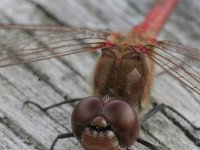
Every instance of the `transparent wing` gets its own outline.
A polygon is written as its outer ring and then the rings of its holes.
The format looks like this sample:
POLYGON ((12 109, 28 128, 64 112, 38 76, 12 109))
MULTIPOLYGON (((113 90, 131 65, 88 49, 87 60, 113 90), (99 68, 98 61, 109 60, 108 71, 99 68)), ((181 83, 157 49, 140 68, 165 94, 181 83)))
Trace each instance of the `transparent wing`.
POLYGON ((91 51, 101 47, 107 40, 107 38, 110 33, 101 31, 95 31, 90 29, 82 28, 76 29, 78 28, 71 28, 59 26, 27 25, 0 25, 0 67, 4 67, 19 64, 47 59, 78 53, 82 52, 91 51))
POLYGON ((161 67, 167 72, 173 76, 179 81, 186 86, 199 95, 200 95, 200 49, 192 48, 176 43, 165 41, 158 41, 158 44, 154 45, 147 45, 154 48, 154 49, 149 48, 149 56, 155 63, 161 67))
POLYGON ((163 48, 167 50, 172 53, 174 52, 188 57, 194 59, 199 60, 200 62, 200 49, 189 47, 188 47, 184 45, 179 44, 181 43, 177 43, 170 41, 159 41, 160 48, 163 48))

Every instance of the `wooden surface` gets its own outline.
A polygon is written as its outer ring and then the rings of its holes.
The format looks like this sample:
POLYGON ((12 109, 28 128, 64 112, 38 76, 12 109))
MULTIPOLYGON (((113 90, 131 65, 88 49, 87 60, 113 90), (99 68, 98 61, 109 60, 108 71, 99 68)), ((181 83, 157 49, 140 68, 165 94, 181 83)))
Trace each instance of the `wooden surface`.
MULTIPOLYGON (((36 108, 32 107, 26 107, 22 109, 23 102, 27 100, 31 100, 45 106, 62 101, 67 97, 71 98, 84 97, 90 95, 91 85, 90 81, 95 63, 96 58, 90 54, 81 54, 60 59, 48 60, 29 64, 10 67, 0 69, 0 150, 44 150, 49 148, 53 140, 58 134, 71 131, 70 118, 73 108, 70 104, 54 109, 50 110, 48 114, 44 114, 36 108)), ((127 32, 132 26, 141 22, 147 10, 151 7, 152 1, 140 0, 104 0, 100 1, 94 0, 5 0, 0 3, 0 23, 41 24, 66 24, 67 26, 88 27, 96 29, 108 29, 118 31, 127 32)), ((191 126, 173 113, 167 112, 168 118, 164 113, 159 113, 150 119, 143 125, 140 136, 146 140, 157 145, 159 149, 168 150, 196 150, 200 149, 200 143, 194 143, 194 139, 200 139, 200 131, 194 131, 191 126), (174 123, 172 117, 174 117, 177 123, 174 123)), ((152 100, 161 103, 165 103, 175 108, 196 125, 200 127, 200 98, 193 95, 174 79, 165 73, 156 76, 154 86, 152 92, 152 100)), ((159 39, 175 40, 194 47, 199 45, 200 35, 200 23, 199 19, 200 13, 200 0, 180 0, 180 3, 170 18, 159 39)), ((75 138, 60 140, 56 146, 56 150, 78 150, 82 148, 75 138)), ((0 44, 5 46, 4 41, 11 39, 17 39, 18 36, 23 36, 27 38, 27 33, 23 32, 14 35, 8 31, 0 31, 0 44)), ((131 149, 148 149, 137 143, 131 149)), ((16 42, 10 43, 11 45, 16 42)))

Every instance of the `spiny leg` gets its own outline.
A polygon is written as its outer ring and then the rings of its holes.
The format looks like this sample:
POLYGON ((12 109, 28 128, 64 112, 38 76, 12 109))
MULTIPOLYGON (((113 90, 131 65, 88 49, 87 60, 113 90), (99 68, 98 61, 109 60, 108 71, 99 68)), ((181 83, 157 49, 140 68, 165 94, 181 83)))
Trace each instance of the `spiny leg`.
POLYGON ((176 110, 173 108, 165 104, 160 104, 156 106, 144 115, 140 121, 140 124, 142 124, 157 113, 157 112, 161 112, 165 109, 168 109, 175 113, 179 116, 189 124, 190 124, 191 127, 196 130, 200 130, 200 127, 197 127, 190 122, 189 120, 176 110))
POLYGON ((37 107, 42 111, 45 112, 50 109, 53 108, 63 105, 63 104, 72 103, 76 102, 81 100, 81 98, 75 98, 77 99, 72 99, 65 101, 54 104, 46 107, 43 107, 37 103, 36 103, 32 101, 25 101, 23 105, 23 109, 25 106, 25 105, 29 105, 29 104, 33 105, 37 107))
POLYGON ((152 150, 157 150, 157 147, 153 144, 140 138, 139 139, 138 137, 137 142, 151 149, 152 150))
POLYGON ((74 137, 74 134, 72 133, 63 133, 59 135, 54 139, 54 140, 50 148, 50 150, 53 150, 54 148, 54 147, 59 139, 69 138, 74 137))

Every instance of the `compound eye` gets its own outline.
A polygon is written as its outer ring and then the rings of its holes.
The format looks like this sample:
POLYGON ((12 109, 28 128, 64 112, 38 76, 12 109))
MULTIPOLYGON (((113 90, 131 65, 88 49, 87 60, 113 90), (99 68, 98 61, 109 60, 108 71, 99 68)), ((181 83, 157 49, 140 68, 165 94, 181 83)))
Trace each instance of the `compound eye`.
POLYGON ((81 136, 81 134, 85 128, 91 121, 93 119, 101 114, 103 108, 103 104, 101 102, 99 98, 95 97, 89 97, 80 101, 76 106, 72 114, 71 120, 72 126, 72 130, 75 135, 79 140, 81 136))
POLYGON ((102 115, 106 118, 107 121, 111 126, 116 134, 118 139, 121 146, 126 148, 132 145, 136 140, 138 136, 139 132, 139 126, 138 119, 136 114, 128 104, 128 103, 125 102, 120 100, 113 100, 105 105, 103 111, 102 115))

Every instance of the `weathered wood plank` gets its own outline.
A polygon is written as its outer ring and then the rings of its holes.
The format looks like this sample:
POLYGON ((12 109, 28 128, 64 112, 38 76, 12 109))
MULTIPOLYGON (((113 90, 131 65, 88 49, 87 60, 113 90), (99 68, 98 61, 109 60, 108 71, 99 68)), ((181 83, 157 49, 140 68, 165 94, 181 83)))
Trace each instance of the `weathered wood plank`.
MULTIPOLYGON (((0 109, 6 116, 10 122, 9 128, 18 133, 22 139, 34 145, 39 149, 47 149, 57 134, 71 130, 70 123, 70 115, 73 108, 70 106, 65 106, 50 110, 48 116, 32 107, 27 107, 21 112, 21 107, 24 101, 28 99, 39 103, 46 106, 64 100, 63 96, 74 97, 82 97, 90 95, 90 81, 92 70, 95 64, 95 58, 88 54, 81 54, 55 60, 50 60, 34 63, 24 66, 18 66, 0 69, 1 78, 0 87, 2 93, 0 97, 1 104, 0 109), (16 130, 17 126, 22 130, 16 130), (27 135, 31 137, 26 139, 27 135), (39 77, 42 80, 38 81, 39 77)), ((131 1, 109 0, 111 1, 91 1, 93 0, 83 1, 77 0, 71 1, 59 0, 55 1, 33 0, 31 2, 23 0, 7 0, 1 3, 0 8, 0 15, 1 22, 12 23, 48 24, 61 23, 80 27, 85 26, 100 29, 110 29, 114 30, 127 31, 142 20, 145 13, 153 2, 142 2, 137 0, 131 1)), ((181 3, 173 14, 161 35, 161 38, 180 41, 187 44, 198 45, 198 41, 200 37, 200 32, 198 29, 199 23, 198 19, 200 4, 197 0, 188 1, 184 0, 181 3), (190 7, 190 11, 185 11, 190 7)), ((177 109, 197 125, 200 125, 199 114, 199 99, 195 100, 183 87, 172 78, 165 74, 157 77, 152 94, 153 98, 160 103, 164 102, 169 105, 173 106, 177 109)), ((172 123, 172 121, 162 114, 158 114, 151 118, 144 126, 144 131, 140 132, 142 137, 158 145, 160 149, 199 149, 184 133, 179 127, 172 123)), ((60 141, 56 147, 58 149, 80 149, 80 145, 77 146, 77 141, 74 139, 60 141)), ((0 34, 0 39, 7 37, 14 40, 19 36, 32 39, 33 37, 23 32, 19 32, 14 34, 5 32, 0 34)), ((196 138, 200 138, 199 134, 194 132, 188 125, 181 120, 179 120, 196 138)), ((142 146, 138 144, 132 148, 137 149, 146 149, 142 146)), ((169 115, 177 117, 173 113, 169 115)), ((14 46, 15 42, 9 45, 14 46)))
MULTIPOLYGON (((9 150, 18 149, 25 150, 29 149, 31 150, 35 150, 35 148, 33 146, 25 144, 26 143, 23 143, 19 137, 8 128, 6 128, 8 127, 4 125, 6 124, 0 124, 0 139, 1 137, 0 144, 0 149, 3 150, 9 150)), ((6 118, 3 118, 3 116, 2 114, 1 119, 4 119, 6 118)))
MULTIPOLYGON (((42 113, 30 112, 30 109, 26 108, 22 111, 22 104, 25 100, 32 99, 39 100, 45 103, 46 98, 46 103, 51 101, 51 99, 59 100, 63 99, 52 90, 48 90, 48 86, 40 85, 41 88, 32 88, 28 90, 29 86, 32 83, 27 81, 32 81, 34 87, 34 82, 38 80, 29 72, 24 73, 24 68, 18 67, 10 70, 4 70, 4 76, 6 76, 6 80, 4 77, 4 81, 7 80, 7 81, 1 89, 1 91, 5 91, 5 86, 7 90, 1 94, 1 109, 5 114, 9 120, 12 130, 15 130, 16 126, 21 129, 18 134, 20 134, 24 140, 28 140, 27 143, 30 139, 35 146, 41 149, 46 149, 50 146, 51 142, 58 131, 64 132, 66 130, 61 126, 56 126, 53 120, 48 117, 42 113), (17 83, 14 85, 8 83, 13 81, 17 83), (14 73, 19 74, 13 78, 12 75, 14 73), (31 136, 27 139, 26 136, 31 136), (26 75, 22 75, 25 73, 26 75), (40 95, 39 97, 36 95, 40 95), (28 123, 33 122, 30 124, 28 123)), ((65 110, 66 117, 71 115, 66 113, 70 113, 73 109, 69 106, 65 107, 66 111, 65 110)), ((68 124, 65 124, 66 128, 69 124, 70 121, 68 117, 68 124)), ((59 114, 59 112, 56 113, 59 114)))

